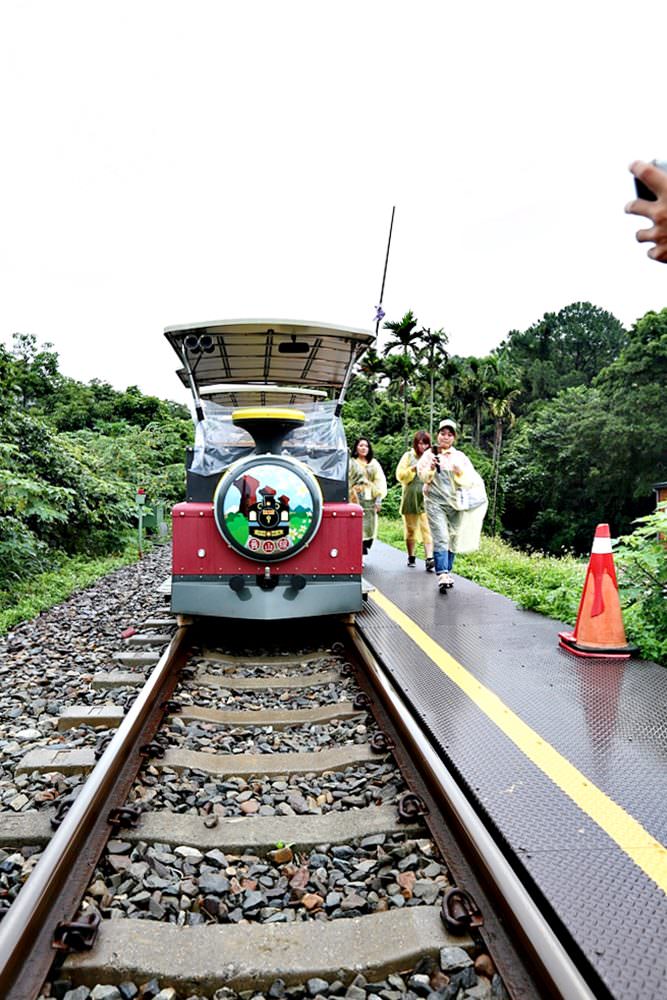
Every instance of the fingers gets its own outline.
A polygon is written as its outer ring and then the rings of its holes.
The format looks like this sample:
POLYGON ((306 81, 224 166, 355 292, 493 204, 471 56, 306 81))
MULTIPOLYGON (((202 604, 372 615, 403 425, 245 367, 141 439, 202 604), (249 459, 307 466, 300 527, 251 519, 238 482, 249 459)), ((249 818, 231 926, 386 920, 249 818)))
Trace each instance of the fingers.
POLYGON ((656 243, 647 252, 647 256, 651 259, 662 262, 667 262, 667 234, 664 229, 655 226, 647 229, 639 230, 636 234, 636 240, 640 243, 656 243))
POLYGON ((638 243, 655 242, 658 237, 658 233, 656 228, 654 225, 653 227, 639 230, 636 233, 636 239, 638 243))
MULTIPOLYGON (((629 167, 631 173, 642 183, 646 186, 659 198, 667 198, 667 174, 662 163, 658 166, 653 163, 646 163, 645 161, 636 160, 629 167)), ((642 199, 638 199, 634 204, 640 203, 647 204, 642 199)), ((638 213, 634 214, 645 214, 644 212, 638 213)))
POLYGON ((636 199, 627 203, 624 208, 625 213, 637 215, 652 219, 652 214, 655 208, 655 202, 643 200, 644 199, 636 199))
POLYGON ((645 161, 637 160, 630 165, 630 172, 658 195, 667 193, 667 174, 664 169, 664 164, 646 163, 645 161))
POLYGON ((641 180, 645 179, 642 175, 645 170, 651 167, 651 165, 645 161, 639 160, 635 160, 630 164, 629 168, 628 168, 633 175, 641 180))
MULTIPOLYGON (((667 176, 653 165, 637 159, 631 163, 629 169, 636 179, 647 187, 657 196, 663 180, 667 180, 667 176)), ((652 219, 655 206, 655 201, 640 198, 636 198, 625 205, 625 213, 638 215, 652 219)))
POLYGON ((647 256, 652 259, 661 262, 667 262, 667 244, 659 244, 647 250, 647 256))
POLYGON ((634 199, 625 206, 625 213, 641 216, 650 220, 652 225, 636 232, 636 240, 640 243, 655 243, 647 252, 650 259, 667 263, 667 172, 662 164, 658 166, 637 159, 630 166, 630 172, 656 195, 656 200, 652 201, 640 198, 634 199))

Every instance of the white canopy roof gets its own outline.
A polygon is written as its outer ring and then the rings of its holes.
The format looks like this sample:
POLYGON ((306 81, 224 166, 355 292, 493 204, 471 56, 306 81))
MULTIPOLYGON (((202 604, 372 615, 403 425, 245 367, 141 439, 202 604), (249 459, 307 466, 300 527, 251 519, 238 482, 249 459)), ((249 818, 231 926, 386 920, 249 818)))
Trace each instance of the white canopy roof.
POLYGON ((193 324, 165 328, 165 335, 174 348, 184 366, 177 372, 185 385, 191 385, 191 377, 198 391, 213 385, 254 383, 255 393, 259 384, 301 387, 341 389, 347 381, 351 367, 376 337, 372 331, 303 321, 242 319, 193 324))

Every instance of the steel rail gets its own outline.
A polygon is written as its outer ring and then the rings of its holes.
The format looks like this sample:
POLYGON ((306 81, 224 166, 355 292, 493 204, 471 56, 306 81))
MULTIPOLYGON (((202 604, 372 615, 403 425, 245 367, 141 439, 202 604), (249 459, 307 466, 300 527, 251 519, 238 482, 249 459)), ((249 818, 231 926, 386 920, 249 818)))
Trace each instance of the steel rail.
POLYGON ((140 748, 152 738, 165 710, 165 703, 175 687, 178 671, 186 659, 189 639, 188 627, 179 627, 100 760, 91 773, 58 829, 0 925, 0 996, 5 1000, 33 1000, 37 997, 56 955, 52 944, 55 929, 60 922, 73 919, 112 828, 109 818, 110 809, 124 805, 127 793, 141 764, 140 748))
POLYGON ((453 776, 411 713, 409 706, 382 668, 368 642, 354 624, 346 624, 348 636, 368 672, 368 677, 387 714, 408 745, 408 750, 416 767, 423 775, 431 791, 438 789, 450 818, 465 841, 476 874, 488 894, 500 908, 504 922, 516 936, 532 961, 531 972, 542 987, 548 1000, 599 1000, 608 993, 600 983, 593 991, 483 823, 453 776))

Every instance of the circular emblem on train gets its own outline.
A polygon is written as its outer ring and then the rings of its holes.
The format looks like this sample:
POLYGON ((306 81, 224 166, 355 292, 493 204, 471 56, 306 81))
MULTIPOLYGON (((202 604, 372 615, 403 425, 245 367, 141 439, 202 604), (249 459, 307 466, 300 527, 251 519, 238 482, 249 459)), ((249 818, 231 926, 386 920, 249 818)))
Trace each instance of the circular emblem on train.
POLYGON ((306 545, 318 530, 322 515, 322 497, 318 483, 308 468, 290 457, 261 455, 243 459, 233 464, 221 478, 214 497, 214 511, 216 523, 221 534, 237 552, 257 561, 275 561, 289 558, 306 545))

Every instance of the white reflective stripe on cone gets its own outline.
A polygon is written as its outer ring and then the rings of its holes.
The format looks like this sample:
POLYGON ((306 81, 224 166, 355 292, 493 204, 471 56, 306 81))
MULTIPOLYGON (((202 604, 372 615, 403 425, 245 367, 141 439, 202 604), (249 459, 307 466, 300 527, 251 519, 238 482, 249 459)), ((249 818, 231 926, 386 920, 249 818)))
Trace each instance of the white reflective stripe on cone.
POLYGON ((610 537, 595 537, 592 546, 591 554, 611 554, 612 550, 611 541, 610 537))

